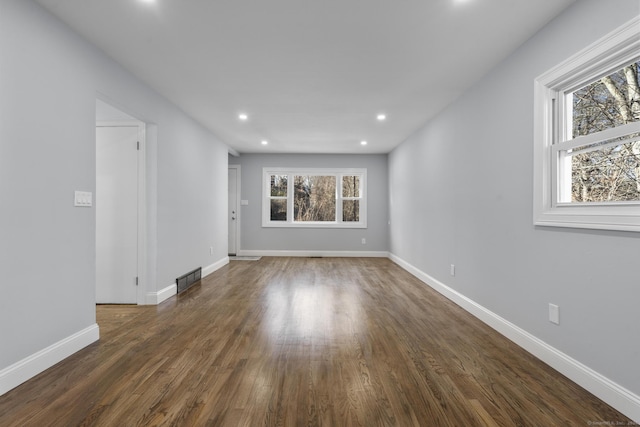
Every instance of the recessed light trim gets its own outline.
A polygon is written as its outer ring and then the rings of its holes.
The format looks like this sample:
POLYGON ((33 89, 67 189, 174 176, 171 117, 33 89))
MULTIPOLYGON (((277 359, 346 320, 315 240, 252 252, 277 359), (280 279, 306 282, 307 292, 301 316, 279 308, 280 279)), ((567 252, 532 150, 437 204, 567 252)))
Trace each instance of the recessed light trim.
POLYGON ((365 140, 363 140, 359 143, 364 146, 368 144, 369 143, 365 140))
POLYGON ((386 114, 380 113, 382 114, 378 114, 376 118, 377 118, 378 121, 383 121, 387 119, 386 114))
POLYGON ((268 145, 268 141, 266 140, 262 140, 261 143, 263 145, 268 145))
POLYGON ((238 114, 238 119, 242 121, 244 121, 248 120, 248 115, 245 113, 242 113, 238 114))

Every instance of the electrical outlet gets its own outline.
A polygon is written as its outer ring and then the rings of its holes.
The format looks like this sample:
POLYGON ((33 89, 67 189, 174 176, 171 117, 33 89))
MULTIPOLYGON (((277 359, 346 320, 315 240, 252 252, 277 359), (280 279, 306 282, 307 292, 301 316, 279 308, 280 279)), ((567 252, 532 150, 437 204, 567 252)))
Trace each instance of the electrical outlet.
POLYGON ((210 247, 210 255, 213 255, 214 248, 212 247, 210 247))
POLYGON ((549 303, 549 321, 554 324, 559 325, 559 306, 554 304, 549 303))
POLYGON ((362 238, 361 242, 364 246, 366 243, 366 238, 362 238))
POLYGON ((455 266, 456 265, 452 264, 450 266, 450 274, 451 276, 455 276, 455 266))

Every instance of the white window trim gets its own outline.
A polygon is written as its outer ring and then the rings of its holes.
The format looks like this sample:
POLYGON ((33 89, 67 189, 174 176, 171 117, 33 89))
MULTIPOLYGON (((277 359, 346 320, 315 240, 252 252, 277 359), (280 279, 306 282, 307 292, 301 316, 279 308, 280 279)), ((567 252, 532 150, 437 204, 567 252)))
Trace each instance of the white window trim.
POLYGON ((561 98, 559 93, 577 89, 587 81, 592 81, 609 73, 615 68, 636 59, 640 50, 640 15, 630 21, 570 58, 538 77, 534 83, 534 198, 533 205, 534 225, 545 226, 632 231, 640 232, 640 202, 601 203, 585 204, 557 202, 558 181, 556 161, 554 155, 557 151, 558 129, 557 124, 564 110, 553 104, 561 98))
MULTIPOLYGON (((263 167, 262 188, 262 227, 281 228, 367 228, 367 168, 295 168, 273 167, 263 167), (358 175, 362 177, 360 184, 361 188, 360 209, 360 222, 341 222, 339 214, 342 210, 342 200, 349 200, 354 198, 338 196, 336 200, 336 214, 339 221, 323 222, 293 222, 293 203, 288 203, 287 221, 270 221, 270 175, 284 175, 286 174, 291 175, 318 175, 325 176, 358 175)), ((290 180, 287 189, 288 194, 287 199, 293 200, 293 180, 290 180)), ((337 192, 341 191, 341 180, 336 180, 337 192)))

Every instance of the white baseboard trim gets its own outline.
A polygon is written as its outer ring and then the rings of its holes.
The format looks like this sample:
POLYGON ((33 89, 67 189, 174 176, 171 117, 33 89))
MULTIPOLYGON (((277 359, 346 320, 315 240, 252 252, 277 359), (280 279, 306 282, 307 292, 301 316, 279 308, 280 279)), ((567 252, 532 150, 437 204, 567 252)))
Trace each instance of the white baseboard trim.
POLYGON ((533 335, 487 309, 393 254, 388 257, 394 262, 432 288, 470 313, 539 359, 552 367, 585 389, 611 406, 635 421, 640 423, 640 397, 585 365, 546 343, 533 335))
POLYGON ((202 278, 203 278, 209 275, 228 264, 229 264, 229 257, 227 256, 208 266, 203 268, 202 273, 202 278))
POLYGON ((177 293, 177 284, 172 284, 156 292, 147 292, 145 304, 150 305, 157 305, 161 303, 171 297, 177 293))
POLYGON ((320 251, 298 250, 239 250, 237 256, 260 256, 283 257, 364 257, 387 258, 389 257, 389 252, 383 251, 320 251))
POLYGON ((25 358, 4 369, 0 370, 0 395, 2 395, 49 368, 78 351, 96 341, 99 340, 99 328, 97 324, 94 324, 25 358))
MULTIPOLYGON (((173 284, 168 286, 157 292, 147 292, 145 304, 149 305, 157 305, 163 302, 177 293, 177 284, 173 284)), ((202 269, 202 279, 220 268, 229 263, 229 257, 227 256, 216 262, 202 269)))

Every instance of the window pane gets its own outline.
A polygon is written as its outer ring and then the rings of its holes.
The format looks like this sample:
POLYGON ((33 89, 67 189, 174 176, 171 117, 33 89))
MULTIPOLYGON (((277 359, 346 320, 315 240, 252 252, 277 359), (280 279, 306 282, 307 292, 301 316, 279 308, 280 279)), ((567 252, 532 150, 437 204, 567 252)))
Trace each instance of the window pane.
POLYGON ((270 175, 270 195, 273 197, 287 197, 287 175, 270 175))
POLYGON ((626 66, 614 73, 600 79, 572 93, 573 99, 573 137, 590 134, 625 124, 640 120, 640 94, 638 89, 639 69, 640 61, 626 66))
POLYGON ((270 221, 287 221, 287 199, 270 199, 270 221))
POLYGON ((342 197, 360 197, 360 176, 343 176, 342 185, 342 197))
POLYGON ((309 221, 315 222, 332 221, 336 221, 336 176, 294 176, 294 221, 300 221, 304 222, 309 221))
POLYGON ((343 211, 342 222, 359 222, 359 218, 360 200, 343 200, 343 211))
POLYGON ((604 141, 610 144, 598 143, 591 147, 581 147, 565 153, 570 158, 571 170, 571 202, 640 201, 640 140, 640 134, 634 134, 612 141, 604 141))

